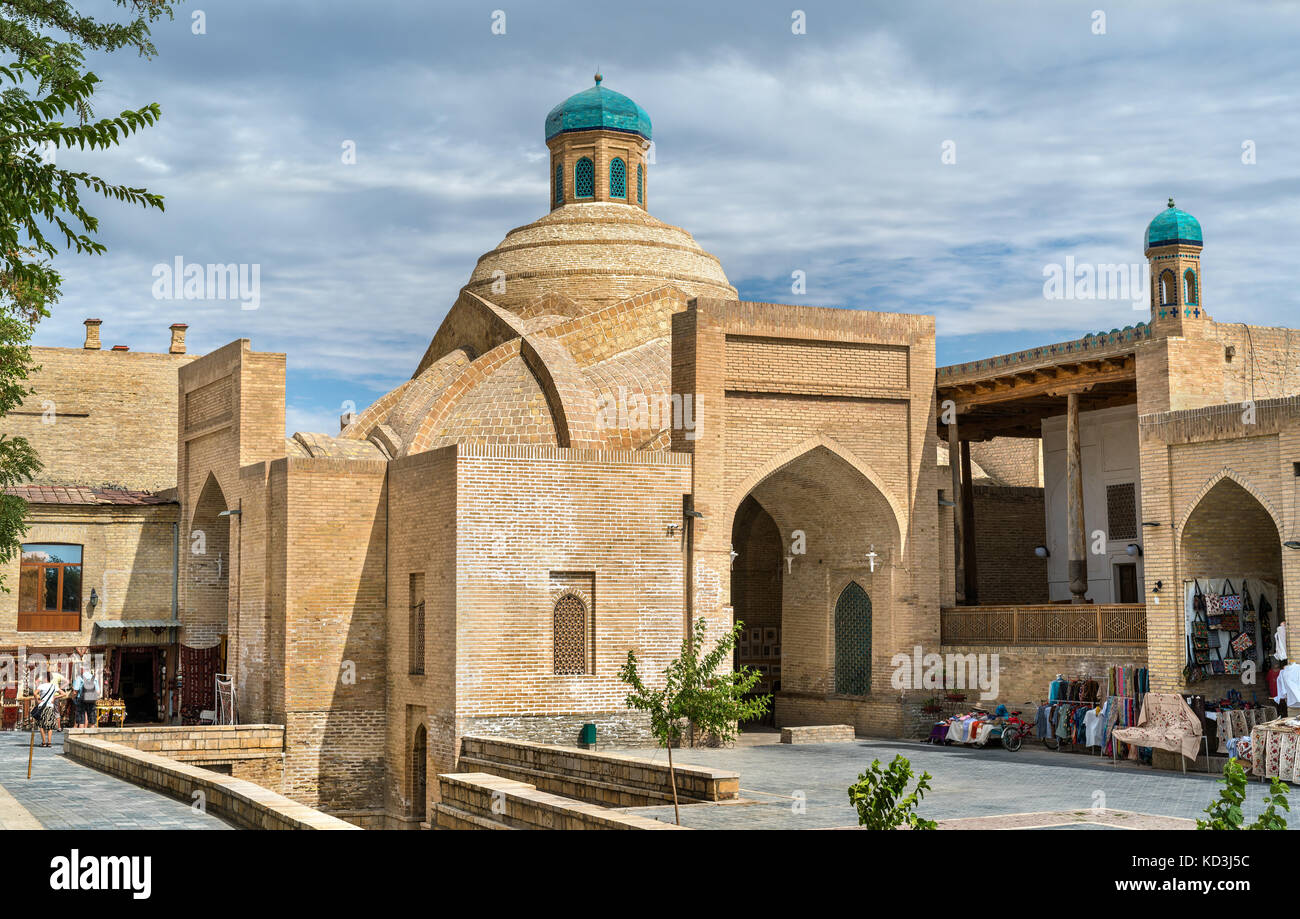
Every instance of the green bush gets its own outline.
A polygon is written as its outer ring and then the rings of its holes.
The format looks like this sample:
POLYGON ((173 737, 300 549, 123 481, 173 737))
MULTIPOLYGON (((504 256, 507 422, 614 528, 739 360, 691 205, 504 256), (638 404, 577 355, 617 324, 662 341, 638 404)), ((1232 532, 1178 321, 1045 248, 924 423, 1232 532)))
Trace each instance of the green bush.
MULTIPOLYGON (((1244 768, 1234 759, 1229 759, 1224 769, 1223 786, 1216 801, 1212 802, 1205 810, 1210 819, 1197 821, 1197 830, 1242 830, 1243 819, 1242 806, 1245 800, 1247 780, 1244 768)), ((1279 808, 1289 813, 1288 786, 1276 778, 1272 778, 1270 792, 1266 798, 1267 808, 1254 822, 1243 828, 1251 830, 1285 830, 1287 826, 1286 818, 1277 812, 1279 808)))
POLYGON ((933 821, 923 819, 913 812, 928 790, 931 777, 926 771, 921 774, 913 791, 905 796, 906 789, 914 774, 909 760, 899 754, 886 768, 876 758, 867 771, 859 775, 857 782, 848 789, 849 800, 858 810, 859 824, 869 829, 887 830, 905 826, 919 830, 934 830, 938 825, 933 821))

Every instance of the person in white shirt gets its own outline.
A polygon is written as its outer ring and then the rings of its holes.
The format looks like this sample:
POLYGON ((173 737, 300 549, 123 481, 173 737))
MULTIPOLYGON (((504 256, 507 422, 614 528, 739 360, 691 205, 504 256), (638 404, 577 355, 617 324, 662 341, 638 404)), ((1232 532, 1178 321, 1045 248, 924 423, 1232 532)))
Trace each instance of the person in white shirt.
POLYGON ((58 675, 52 673, 36 686, 33 714, 42 737, 41 747, 52 747, 52 734, 58 723, 57 701, 67 695, 59 692, 58 675))

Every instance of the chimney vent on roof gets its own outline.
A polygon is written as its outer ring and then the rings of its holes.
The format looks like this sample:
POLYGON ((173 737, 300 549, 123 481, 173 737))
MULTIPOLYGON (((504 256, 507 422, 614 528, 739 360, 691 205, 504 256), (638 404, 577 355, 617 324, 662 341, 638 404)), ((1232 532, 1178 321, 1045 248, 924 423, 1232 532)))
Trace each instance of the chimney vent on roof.
POLYGON ((101 350, 100 329, 103 320, 95 318, 89 318, 83 321, 86 328, 85 339, 83 345, 83 349, 90 350, 101 350))
POLYGON ((187 324, 181 323, 175 323, 170 326, 171 334, 171 342, 169 350, 170 354, 186 354, 186 334, 187 324))

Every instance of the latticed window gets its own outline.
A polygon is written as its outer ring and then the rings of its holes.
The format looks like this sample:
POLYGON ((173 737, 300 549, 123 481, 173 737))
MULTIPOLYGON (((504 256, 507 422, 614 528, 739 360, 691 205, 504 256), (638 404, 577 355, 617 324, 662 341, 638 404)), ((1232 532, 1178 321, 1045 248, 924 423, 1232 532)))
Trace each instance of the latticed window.
POLYGON ((587 672, 587 607, 580 598, 572 594, 566 594, 557 601, 554 608, 553 631, 554 659, 554 674, 583 674, 587 672))
POLYGON ((408 639, 409 655, 408 673, 414 675, 424 674, 425 648, 425 618, 424 573, 411 573, 409 577, 409 615, 408 619, 409 631, 408 639))
POLYGON ((563 165, 562 161, 557 161, 555 166, 554 175, 554 201, 557 206, 563 204, 564 198, 564 188, 563 165))
POLYGON ((623 159, 616 157, 610 163, 610 197, 615 198, 626 198, 626 166, 623 159))
POLYGON ((644 168, 642 164, 638 164, 637 169, 637 200, 638 204, 642 204, 644 199, 643 197, 644 185, 644 168))
POLYGON ((1184 273, 1185 303, 1191 305, 1197 304, 1197 285, 1195 273, 1191 268, 1184 273))
POLYGON ((1133 539, 1137 537, 1136 483, 1121 483, 1107 486, 1107 517, 1109 536, 1111 540, 1133 539))
POLYGON ((872 612, 870 598, 866 591, 855 582, 851 582, 842 592, 836 604, 834 621, 835 633, 835 693, 845 695, 867 695, 870 689, 872 612))
POLYGON ((593 161, 587 157, 583 157, 575 164, 575 198, 590 198, 594 196, 594 185, 595 173, 593 161))

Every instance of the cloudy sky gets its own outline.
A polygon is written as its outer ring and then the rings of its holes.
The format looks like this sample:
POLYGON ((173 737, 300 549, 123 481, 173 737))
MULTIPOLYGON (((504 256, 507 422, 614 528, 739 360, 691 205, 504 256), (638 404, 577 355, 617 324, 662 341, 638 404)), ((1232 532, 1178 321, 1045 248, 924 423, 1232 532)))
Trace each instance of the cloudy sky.
POLYGON ((1206 240, 1203 302, 1217 320, 1298 326, 1294 254, 1300 231, 1300 6, 1283 2, 1086 2, 716 2, 629 4, 388 0, 190 0, 154 28, 158 57, 97 56, 100 115, 157 100, 162 122, 110 153, 62 154, 60 162, 164 194, 166 214, 97 204, 107 256, 59 258, 66 295, 37 335, 38 344, 79 345, 86 316, 102 317, 104 344, 163 351, 170 322, 188 322, 191 351, 204 352, 243 336, 258 350, 288 352, 288 429, 334 431, 345 402, 363 406, 409 376, 479 255, 548 209, 544 115, 602 70, 606 86, 635 98, 653 117, 656 154, 651 213, 694 233, 746 299, 935 314, 942 365, 1144 321, 1130 300, 1055 301, 1044 298, 1044 266, 1065 263, 1141 263, 1143 228, 1170 196, 1201 220, 1206 240), (260 304, 155 298, 154 266, 186 262, 260 265, 260 304), (806 293, 791 292, 794 271, 806 274, 806 293), (504 12, 505 34, 493 34, 494 12, 504 12))

